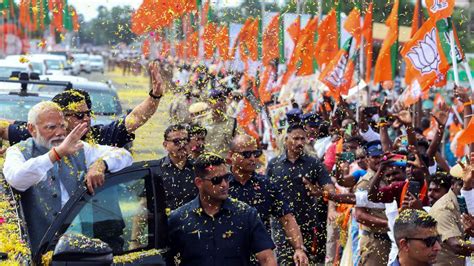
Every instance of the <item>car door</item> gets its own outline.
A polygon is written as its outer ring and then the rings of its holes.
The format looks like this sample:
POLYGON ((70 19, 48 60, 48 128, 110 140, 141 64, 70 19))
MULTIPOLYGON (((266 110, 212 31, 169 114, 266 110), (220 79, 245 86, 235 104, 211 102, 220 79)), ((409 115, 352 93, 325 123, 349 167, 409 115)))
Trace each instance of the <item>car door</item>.
POLYGON ((77 237, 102 243, 106 243, 113 256, 115 262, 126 262, 135 264, 144 263, 155 265, 164 265, 161 252, 166 246, 166 234, 167 218, 165 208, 165 196, 161 178, 153 173, 157 161, 139 162, 119 172, 107 175, 105 184, 95 190, 94 195, 89 194, 86 188, 82 187, 75 193, 71 197, 44 236, 41 242, 38 253, 34 255, 34 261, 37 265, 42 261, 63 262, 86 264, 85 259, 89 262, 103 262, 106 251, 94 251, 90 253, 86 244, 67 243, 66 249, 63 242, 73 236, 75 237, 73 241, 77 242, 77 237))

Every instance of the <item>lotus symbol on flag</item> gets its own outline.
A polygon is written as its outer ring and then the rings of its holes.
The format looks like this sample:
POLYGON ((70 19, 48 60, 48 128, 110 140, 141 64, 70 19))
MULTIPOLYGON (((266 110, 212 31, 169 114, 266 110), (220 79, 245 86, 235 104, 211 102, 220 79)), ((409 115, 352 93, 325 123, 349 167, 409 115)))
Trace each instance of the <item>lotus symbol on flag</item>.
POLYGON ((437 47, 436 38, 436 30, 433 28, 430 32, 425 35, 424 40, 419 41, 418 45, 411 48, 407 55, 410 60, 415 68, 423 75, 434 71, 439 75, 439 67, 441 60, 437 47))
POLYGON ((434 13, 435 13, 448 7, 448 3, 442 0, 435 0, 433 4, 430 8, 431 12, 434 13))
POLYGON ((325 80, 332 84, 336 87, 340 87, 343 84, 347 82, 344 78, 344 72, 346 65, 348 61, 347 54, 343 54, 335 67, 328 77, 325 78, 325 80))

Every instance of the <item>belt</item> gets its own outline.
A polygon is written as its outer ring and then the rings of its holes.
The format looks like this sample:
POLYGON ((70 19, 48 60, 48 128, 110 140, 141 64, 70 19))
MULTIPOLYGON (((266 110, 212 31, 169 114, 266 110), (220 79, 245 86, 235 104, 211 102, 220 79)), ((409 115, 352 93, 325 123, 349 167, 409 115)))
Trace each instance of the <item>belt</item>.
POLYGON ((378 233, 370 232, 365 230, 361 230, 361 234, 363 235, 372 237, 379 240, 384 240, 391 241, 391 240, 387 233, 378 233))

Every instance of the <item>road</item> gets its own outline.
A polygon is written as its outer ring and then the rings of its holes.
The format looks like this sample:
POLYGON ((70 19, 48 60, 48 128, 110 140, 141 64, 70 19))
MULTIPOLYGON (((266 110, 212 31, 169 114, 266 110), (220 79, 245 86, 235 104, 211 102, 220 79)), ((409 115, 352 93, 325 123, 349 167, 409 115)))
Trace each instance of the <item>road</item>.
MULTIPOLYGON (((149 160, 158 159, 165 155, 165 151, 162 144, 164 131, 169 124, 168 115, 168 109, 172 99, 172 94, 165 94, 161 101, 157 111, 153 117, 143 126, 136 131, 136 136, 132 150, 135 161, 149 160)), ((104 82, 110 79, 117 89, 118 94, 124 110, 131 109, 140 103, 144 99, 148 97, 149 83, 148 77, 140 76, 122 76, 122 73, 118 71, 102 73, 95 72, 90 74, 80 74, 92 81, 99 81, 104 82)))

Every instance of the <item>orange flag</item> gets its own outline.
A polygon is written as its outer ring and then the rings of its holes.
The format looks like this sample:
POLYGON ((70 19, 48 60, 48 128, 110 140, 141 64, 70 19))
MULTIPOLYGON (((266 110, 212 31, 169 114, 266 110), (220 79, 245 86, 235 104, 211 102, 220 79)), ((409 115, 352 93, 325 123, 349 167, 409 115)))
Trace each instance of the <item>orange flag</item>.
POLYGON ((440 76, 444 76, 447 72, 449 68, 449 64, 441 45, 434 18, 429 18, 422 26, 412 39, 405 44, 401 52, 402 55, 406 63, 406 81, 408 85, 415 79, 417 79, 420 85, 422 91, 429 89, 436 81, 440 76))
POLYGON ((287 28, 287 32, 288 32, 294 44, 296 45, 300 31, 300 24, 301 24, 300 20, 300 16, 298 16, 296 20, 287 28))
MULTIPOLYGON (((296 73, 299 76, 309 75, 313 73, 312 61, 314 54, 313 50, 314 36, 317 26, 318 20, 316 16, 315 18, 311 19, 303 30, 299 31, 297 41, 294 48, 291 56, 287 66, 287 69, 282 78, 281 85, 284 85, 288 82, 292 75, 296 73)), ((295 26, 295 23, 291 24, 295 26)))
POLYGON ((204 56, 206 59, 210 59, 213 57, 216 46, 216 41, 215 39, 216 35, 216 31, 217 31, 215 23, 211 22, 206 24, 202 38, 203 38, 204 48, 204 56))
POLYGON ((352 82, 352 78, 354 70, 354 63, 353 59, 349 56, 349 50, 351 45, 352 39, 349 39, 344 46, 338 53, 335 57, 324 69, 321 73, 319 80, 323 83, 328 87, 330 91, 330 95, 336 100, 338 100, 340 94, 346 95, 350 87, 352 82))
POLYGON ((149 57, 150 53, 150 41, 149 39, 145 39, 143 42, 142 47, 142 53, 145 57, 149 57))
POLYGON ((238 35, 236 40, 235 45, 239 44, 239 53, 241 60, 245 62, 249 59, 254 60, 252 61, 257 61, 258 57, 258 46, 257 39, 259 23, 258 19, 248 18, 238 35))
POLYGON ((474 119, 471 119, 470 122, 466 128, 461 132, 459 137, 457 141, 458 141, 458 147, 464 147, 464 145, 468 145, 474 142, 474 119))
POLYGON ((202 12, 203 16, 201 18, 201 26, 205 26, 206 25, 208 21, 207 20, 207 15, 209 11, 210 7, 209 5, 210 1, 210 0, 207 1, 206 0, 202 8, 202 12))
POLYGON ((271 86, 275 80, 276 74, 277 76, 277 71, 274 66, 270 65, 266 65, 264 71, 260 80, 260 85, 258 89, 258 92, 259 98, 262 104, 264 104, 270 101, 271 101, 272 89, 273 89, 271 86))
POLYGON ((373 49, 373 14, 372 16, 373 8, 373 4, 371 1, 368 8, 364 18, 364 22, 363 26, 362 33, 365 39, 365 43, 364 52, 366 59, 365 79, 366 83, 370 82, 372 69, 373 49))
POLYGON ((410 37, 413 37, 418 29, 419 29, 419 25, 423 24, 424 22, 423 12, 420 12, 419 0, 415 0, 415 5, 412 22, 411 29, 410 37), (420 18, 419 13, 421 13, 421 24, 420 22, 420 18))
POLYGON ((393 7, 389 16, 385 23, 388 27, 388 31, 387 35, 384 40, 377 59, 375 67, 374 78, 374 83, 377 84, 383 81, 388 81, 393 80, 393 67, 396 62, 396 58, 393 58, 392 53, 392 48, 396 41, 398 37, 398 16, 399 0, 395 0, 393 7))
POLYGON ((421 90, 420 85, 416 79, 415 79, 412 83, 408 85, 402 94, 400 98, 404 105, 406 107, 410 106, 417 102, 421 98, 422 94, 421 90))
POLYGON ((258 60, 258 39, 259 21, 258 19, 254 19, 253 23, 249 25, 249 28, 245 39, 244 42, 245 47, 249 56, 251 60, 256 61, 258 60))
POLYGON ((295 58, 297 66, 297 76, 302 76, 309 75, 313 74, 314 41, 314 38, 317 27, 318 21, 318 17, 313 17, 308 23, 305 28, 301 31, 299 36, 297 44, 293 53, 294 55, 296 51, 296 58, 295 58))
POLYGON ((324 65, 329 63, 336 55, 338 52, 338 35, 336 17, 336 12, 333 8, 328 15, 322 20, 318 28, 318 39, 315 45, 314 56, 320 68, 324 65))
POLYGON ((428 11, 430 17, 432 17, 436 20, 443 18, 446 18, 451 16, 454 8, 455 2, 455 0, 426 0, 426 7, 428 11))
POLYGON ((218 51, 221 58, 224 61, 230 60, 229 51, 229 31, 227 27, 223 26, 219 28, 215 39, 218 51))
POLYGON ((359 47, 361 40, 361 35, 360 16, 360 11, 356 6, 349 14, 344 24, 344 28, 347 32, 353 36, 356 41, 356 47, 359 47))
POLYGON ((258 133, 253 130, 251 126, 250 126, 257 117, 257 113, 249 101, 245 98, 243 98, 243 106, 240 112, 238 113, 236 118, 237 120, 238 125, 246 131, 246 133, 256 138, 257 139, 259 138, 258 133))
POLYGON ((279 57, 279 15, 277 14, 271 21, 263 33, 262 42, 262 62, 265 67, 273 60, 279 57))
POLYGON ((247 59, 242 57, 243 53, 240 51, 244 48, 241 48, 242 44, 241 45, 243 38, 244 40, 247 33, 247 30, 249 26, 253 21, 253 18, 251 17, 247 18, 247 19, 242 27, 239 32, 233 45, 231 53, 231 57, 234 57, 235 55, 236 49, 238 45, 239 47, 239 54, 241 57, 240 59, 243 61, 247 61, 245 60, 247 59))
POLYGON ((191 59, 195 59, 198 57, 199 47, 199 35, 198 31, 194 31, 188 38, 187 45, 187 57, 191 59))

